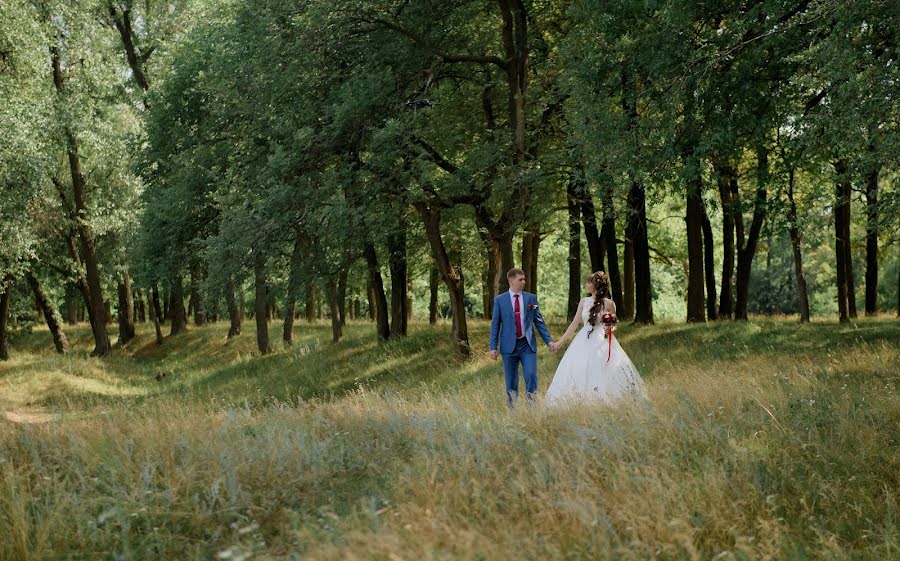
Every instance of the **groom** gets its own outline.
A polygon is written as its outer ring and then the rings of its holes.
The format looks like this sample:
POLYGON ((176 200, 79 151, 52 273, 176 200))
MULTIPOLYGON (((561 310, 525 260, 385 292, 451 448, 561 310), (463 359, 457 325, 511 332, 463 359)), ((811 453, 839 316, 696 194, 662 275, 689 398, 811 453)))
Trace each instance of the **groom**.
POLYGON ((502 354, 508 406, 512 410, 518 397, 518 388, 519 380, 518 367, 521 362, 526 388, 526 396, 529 401, 534 401, 537 393, 537 346, 534 331, 535 326, 546 344, 550 346, 553 341, 538 307, 536 295, 524 291, 526 278, 523 269, 513 268, 507 274, 510 291, 496 296, 494 300, 490 336, 490 356, 495 360, 502 354))

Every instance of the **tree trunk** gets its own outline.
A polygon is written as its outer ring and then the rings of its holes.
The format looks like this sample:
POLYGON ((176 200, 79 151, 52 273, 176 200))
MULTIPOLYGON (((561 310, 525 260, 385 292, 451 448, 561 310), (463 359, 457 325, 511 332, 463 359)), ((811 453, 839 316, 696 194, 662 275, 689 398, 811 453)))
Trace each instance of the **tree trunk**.
POLYGON ((733 282, 735 262, 735 215, 736 209, 733 203, 732 193, 738 191, 736 170, 731 163, 715 158, 713 164, 717 174, 717 182, 723 214, 723 258, 720 300, 718 314, 719 319, 731 319, 734 309, 733 282))
POLYGON ((699 170, 688 181, 686 203, 686 223, 688 254, 687 311, 687 322, 705 322, 704 303, 703 245, 701 228, 702 204, 700 197, 701 188, 699 170))
POLYGON ((8 323, 12 286, 12 279, 8 277, 0 285, 0 290, 2 290, 2 294, 0 294, 0 360, 9 360, 8 333, 8 323))
POLYGON ((443 242, 440 223, 441 218, 439 209, 435 209, 424 203, 418 203, 416 207, 423 221, 427 238, 431 247, 434 260, 448 290, 453 318, 452 329, 452 340, 457 354, 467 358, 471 352, 468 336, 464 302, 464 281, 461 269, 452 265, 443 242))
POLYGON ((866 237, 865 312, 867 316, 877 315, 877 292, 879 261, 878 256, 878 181, 880 166, 875 166, 866 177, 866 191, 867 213, 866 237))
POLYGON ((440 274, 436 266, 432 265, 429 276, 429 324, 433 325, 437 323, 438 313, 438 295, 440 274))
POLYGON ((703 236, 704 262, 704 271, 706 282, 706 298, 707 320, 717 320, 716 286, 714 272, 714 244, 712 227, 706 211, 705 204, 701 196, 700 202, 701 220, 701 224, 703 236))
POLYGON ((391 332, 388 320, 387 305, 387 301, 385 293, 376 251, 374 245, 370 243, 366 243, 364 247, 364 255, 366 259, 370 283, 374 291, 376 327, 376 331, 377 335, 380 340, 386 340, 390 338, 391 332))
POLYGON ((408 305, 407 289, 408 279, 406 222, 402 221, 397 224, 397 230, 387 237, 387 246, 389 254, 389 265, 391 280, 391 315, 390 336, 395 337, 407 337, 408 305))
POLYGON ((802 234, 799 227, 797 216, 797 209, 794 197, 795 169, 791 168, 789 171, 788 186, 788 197, 789 201, 788 218, 789 232, 791 240, 793 255, 795 275, 797 286, 800 311, 800 319, 801 323, 808 323, 810 319, 809 303, 807 287, 803 272, 802 253, 802 234))
POLYGON ((633 243, 630 238, 626 236, 623 246, 623 304, 620 319, 629 321, 633 319, 634 315, 635 283, 634 272, 634 250, 633 243))
POLYGON ((326 294, 328 298, 329 308, 332 330, 332 343, 338 343, 342 339, 342 324, 340 320, 339 301, 337 284, 334 279, 328 279, 326 283, 326 294))
POLYGON ((67 322, 70 326, 74 326, 78 324, 78 317, 79 309, 78 302, 74 294, 69 293, 69 289, 66 296, 67 318, 67 322))
MULTIPOLYGON (((485 251, 486 267, 483 277, 482 297, 483 313, 485 319, 490 320, 492 316, 493 307, 493 301, 495 294, 495 282, 498 282, 497 273, 497 266, 492 254, 492 249, 489 238, 485 235, 482 235, 486 250, 485 251)), ((440 276, 435 267, 432 267, 432 275, 436 278, 435 283, 439 282, 440 276)))
MULTIPOLYGON (((499 0, 502 22, 501 37, 504 50, 504 68, 507 80, 508 119, 511 135, 514 166, 524 166, 527 157, 525 101, 526 97, 528 69, 527 64, 529 52, 528 41, 528 14, 523 0, 499 0)), ((516 195, 525 202, 526 208, 517 209, 517 205, 509 201, 500 218, 495 224, 493 239, 500 246, 494 249, 495 255, 499 254, 501 266, 497 268, 494 295, 506 292, 509 288, 506 273, 514 266, 512 239, 518 224, 514 217, 527 215, 530 196, 528 187, 521 187, 516 195)), ((528 267, 537 262, 537 243, 534 237, 538 233, 530 227, 526 235, 529 257, 528 267)), ((526 279, 532 292, 536 289, 537 271, 525 269, 526 279)), ((462 290, 461 268, 451 275, 462 290)), ((451 293, 451 301, 460 295, 451 293)), ((468 355, 468 344, 466 331, 466 353, 468 355)))
MULTIPOLYGON (((83 310, 87 311, 88 320, 92 327, 95 321, 93 308, 90 305, 90 293, 85 275, 80 272, 82 269, 82 263, 78 251, 74 231, 65 233, 65 240, 68 252, 75 268, 79 273, 75 283, 75 286, 81 295, 84 305, 83 310)), ((67 206, 67 200, 61 186, 57 185, 58 190, 63 201, 63 205, 67 206)), ((75 216, 71 219, 75 222, 75 216)))
POLYGON ((612 296, 616 306, 617 310, 622 308, 623 295, 622 294, 622 283, 618 259, 617 240, 615 224, 615 210, 612 195, 612 188, 606 188, 603 193, 603 224, 601 232, 601 238, 606 248, 607 263, 608 265, 606 271, 608 275, 612 296))
POLYGON ((650 267, 650 256, 646 212, 646 194, 643 184, 637 180, 633 180, 627 198, 627 203, 629 210, 626 230, 626 234, 632 241, 634 249, 635 295, 634 322, 640 324, 650 324, 654 323, 652 304, 652 287, 650 267))
POLYGON ((482 207, 476 207, 475 212, 476 223, 480 234, 488 247, 488 264, 489 298, 485 303, 492 312, 493 306, 493 300, 496 295, 510 290, 506 275, 509 270, 514 267, 513 245, 514 229, 506 218, 501 218, 500 222, 494 222, 482 207))
MULTIPOLYGON (((769 180, 768 161, 768 150, 764 147, 758 147, 757 152, 757 186, 750 232, 744 240, 743 216, 739 209, 735 214, 735 227, 738 239, 737 250, 736 297, 735 319, 742 320, 748 320, 748 309, 749 285, 753 261, 757 247, 760 233, 766 216, 767 194, 767 185, 769 180)), ((736 182, 733 182, 732 201, 733 205, 739 205, 739 195, 736 182)))
POLYGON ((25 273, 26 281, 33 293, 38 307, 41 312, 52 335, 56 352, 61 353, 65 353, 68 349, 68 342, 59 322, 56 312, 33 273, 29 271, 25 273))
POLYGON ((169 292, 164 292, 162 302, 163 306, 162 313, 162 319, 169 320, 170 318, 171 293, 171 290, 167 291, 169 292))
POLYGON ((207 320, 206 312, 200 288, 200 283, 205 276, 200 268, 200 264, 196 263, 191 267, 190 276, 191 283, 190 288, 191 292, 190 296, 191 306, 193 310, 194 323, 198 326, 204 325, 207 320))
POLYGON ((90 356, 104 357, 110 352, 111 347, 107 328, 107 319, 99 271, 99 264, 96 256, 94 239, 87 222, 87 212, 84 180, 80 170, 80 162, 74 137, 70 136, 69 160, 76 192, 75 197, 77 203, 79 237, 86 270, 86 281, 90 299, 86 303, 90 311, 89 315, 93 318, 92 325, 95 347, 90 356))
MULTIPOLYGON (((636 180, 636 176, 632 175, 628 194, 626 200, 626 217, 623 253, 623 273, 624 281, 622 306, 620 310, 619 317, 624 320, 633 320, 635 313, 635 250, 632 224, 635 218, 636 212, 632 205, 633 190, 640 185, 636 180)), ((627 138, 633 141, 633 149, 637 150, 641 143, 638 130, 639 116, 637 109, 637 99, 634 73, 628 64, 623 64, 621 70, 621 82, 622 86, 621 105, 623 113, 626 117, 627 138)))
POLYGON ((338 314, 341 327, 342 326, 346 325, 346 296, 347 288, 348 270, 345 268, 339 271, 335 295, 334 293, 335 300, 332 302, 336 307, 338 314))
POLYGON ((370 278, 367 284, 367 291, 368 319, 374 322, 376 318, 375 292, 370 278))
MULTIPOLYGON (((91 356, 105 356, 112 350, 106 325, 107 320, 94 238, 89 224, 85 177, 82 172, 77 137, 67 124, 64 128, 67 145, 67 153, 72 185, 76 225, 86 272, 86 281, 90 300, 85 303, 93 312, 92 328, 95 344, 91 356)), ((57 46, 52 45, 50 49, 54 83, 57 92, 61 99, 65 97, 64 78, 57 46)))
POLYGON ((241 316, 236 301, 233 277, 228 273, 224 290, 224 296, 229 316, 230 324, 227 338, 230 339, 241 334, 241 316))
POLYGON ((500 237, 494 238, 494 253, 500 256, 499 265, 496 275, 499 280, 497 284, 498 288, 494 295, 508 292, 509 286, 507 274, 509 270, 516 266, 513 254, 513 232, 506 232, 500 237))
POLYGON ((302 255, 304 240, 298 235, 295 239, 291 255, 288 281, 284 304, 283 325, 282 339, 285 346, 290 346, 293 342, 293 328, 296 311, 296 305, 297 295, 300 289, 300 279, 302 272, 302 255))
POLYGON ((581 212, 591 265, 591 272, 595 272, 604 270, 603 262, 605 258, 605 244, 598 230, 596 218, 596 213, 592 195, 583 189, 583 195, 581 212))
POLYGON ((845 197, 849 191, 849 179, 847 173, 847 163, 840 159, 833 164, 836 172, 834 217, 835 235, 836 274, 839 317, 840 322, 846 323, 850 320, 848 301, 849 294, 847 273, 848 269, 846 261, 848 253, 845 246, 849 241, 845 236, 845 222, 849 216, 849 200, 845 197))
POLYGON ((163 344, 163 338, 161 326, 161 311, 158 285, 154 282, 151 287, 150 300, 150 313, 154 326, 157 344, 163 344))
POLYGON ((259 249, 254 250, 254 285, 255 289, 254 308, 254 312, 256 327, 257 344, 261 355, 268 355, 271 351, 271 347, 269 341, 267 317, 266 318, 267 298, 266 273, 265 267, 266 263, 265 257, 259 249))
MULTIPOLYGON (((110 15, 114 25, 120 36, 128 64, 136 83, 145 92, 150 88, 144 72, 144 66, 148 53, 140 53, 136 47, 134 39, 135 37, 132 27, 130 10, 127 5, 121 8, 121 15, 116 6, 112 2, 109 6, 110 15)), ((143 101, 146 108, 149 108, 149 102, 145 98, 143 101)))
POLYGON ((184 303, 183 284, 180 272, 176 272, 171 280, 169 299, 170 303, 169 307, 171 324, 170 335, 175 335, 186 330, 187 326, 187 318, 184 303))
POLYGON ((137 292, 138 297, 135 303, 135 313, 137 320, 141 323, 146 323, 147 319, 146 314, 146 299, 144 291, 139 288, 137 292))
MULTIPOLYGON (((704 273, 702 227, 702 196, 703 188, 701 170, 701 161, 696 152, 696 140, 688 139, 682 147, 682 156, 685 173, 686 201, 686 219, 685 217, 688 256, 687 287, 687 322, 704 322, 706 318, 704 308, 704 273)), ((685 110, 686 127, 689 134, 694 134, 692 128, 693 108, 690 104, 685 110)))
POLYGON ((306 290, 305 315, 307 322, 313 322, 316 318, 316 285, 312 282, 308 282, 306 290))
POLYGON ((526 278, 526 285, 524 290, 528 292, 537 293, 538 269, 538 262, 539 248, 541 240, 540 233, 540 225, 534 224, 524 233, 522 244, 522 269, 524 270, 526 278))
POLYGON ((847 207, 845 211, 845 218, 843 223, 844 233, 843 235, 845 240, 844 249, 846 253, 845 260, 847 283, 848 312, 851 319, 856 319, 858 316, 856 303, 855 280, 855 275, 853 267, 851 237, 850 233, 851 219, 851 198, 852 188, 849 180, 845 186, 845 199, 847 207))
POLYGON ((120 276, 117 289, 118 303, 118 312, 119 334, 118 345, 123 346, 132 340, 135 336, 134 307, 131 282, 127 269, 123 267, 120 276))
POLYGON ((502 31, 502 41, 505 53, 505 66, 507 81, 509 124, 512 134, 512 147, 518 164, 522 164, 526 155, 525 131, 526 127, 525 96, 527 81, 528 36, 527 29, 528 15, 523 0, 499 0, 503 24, 502 31))
POLYGON ((567 317, 569 322, 573 319, 577 311, 578 306, 581 300, 582 290, 581 257, 581 207, 579 199, 579 185, 574 173, 567 183, 567 203, 569 226, 568 262, 569 283, 567 303, 567 317))

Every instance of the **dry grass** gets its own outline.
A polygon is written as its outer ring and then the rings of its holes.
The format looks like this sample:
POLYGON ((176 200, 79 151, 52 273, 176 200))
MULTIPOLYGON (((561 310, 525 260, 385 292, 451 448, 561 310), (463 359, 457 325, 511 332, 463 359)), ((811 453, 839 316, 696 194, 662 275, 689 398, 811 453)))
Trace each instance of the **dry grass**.
MULTIPOLYGON (((787 321, 689 326, 670 324, 623 332, 621 341, 647 379, 652 405, 504 411, 499 366, 482 357, 462 364, 447 360, 446 330, 418 326, 408 341, 372 346, 370 326, 351 326, 347 340, 335 349, 324 343, 327 325, 305 328, 299 346, 262 359, 250 355, 251 339, 225 344, 217 328, 199 329, 156 350, 146 340, 100 364, 80 354, 56 358, 35 347, 0 368, 0 405, 58 417, 46 423, 0 423, 0 559, 636 559, 900 559, 897 512, 900 483, 900 325, 884 317, 849 328, 823 323, 801 329, 787 321), (176 380, 156 382, 153 374, 168 369, 176 380)), ((546 387, 558 356, 541 353, 542 387, 546 387)), ((484 337, 485 325, 476 325, 473 340, 484 337)))

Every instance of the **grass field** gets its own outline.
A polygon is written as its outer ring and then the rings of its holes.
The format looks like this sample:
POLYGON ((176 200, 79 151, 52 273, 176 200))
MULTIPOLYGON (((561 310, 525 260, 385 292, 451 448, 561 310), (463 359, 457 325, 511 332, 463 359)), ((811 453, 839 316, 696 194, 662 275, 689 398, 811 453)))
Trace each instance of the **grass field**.
MULTIPOLYGON (((520 408, 511 416, 505 409, 500 365, 485 357, 487 326, 476 322, 470 334, 478 356, 464 363, 453 359, 446 326, 413 325, 410 338, 378 345, 371 324, 349 324, 344 341, 332 346, 328 324, 298 324, 295 346, 259 358, 251 331, 229 343, 225 324, 195 329, 156 346, 146 325, 133 343, 103 361, 89 359, 90 329, 69 329, 73 353, 55 356, 47 332, 38 331, 14 342, 11 361, 0 363, 0 560, 64 559, 519 559, 900 559, 900 321, 883 316, 845 327, 825 321, 802 327, 790 319, 696 325, 670 323, 639 329, 623 326, 619 339, 648 383, 651 407, 520 408)), ((546 388, 560 356, 542 350, 539 363, 540 387, 546 388)))

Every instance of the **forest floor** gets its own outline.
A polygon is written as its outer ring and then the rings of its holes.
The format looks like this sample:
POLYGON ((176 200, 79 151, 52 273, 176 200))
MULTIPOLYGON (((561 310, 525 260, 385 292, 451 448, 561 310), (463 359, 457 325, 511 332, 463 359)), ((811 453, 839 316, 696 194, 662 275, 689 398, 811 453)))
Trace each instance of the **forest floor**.
MULTIPOLYGON (((332 345, 328 323, 297 323, 293 347, 281 346, 279 324, 269 325, 276 351, 259 357, 250 321, 241 336, 228 342, 226 323, 191 329, 156 346, 150 326, 140 326, 137 339, 104 360, 89 359, 90 331, 85 325, 66 331, 74 350, 65 356, 53 353, 48 332, 40 329, 11 341, 11 357, 0 369, 0 559, 656 559, 900 559, 900 320, 879 316, 844 326, 826 320, 803 326, 788 318, 687 325, 669 322, 641 329, 625 325, 616 334, 648 384, 650 406, 520 407, 513 416, 506 412, 500 365, 487 357, 487 323, 469 325, 474 357, 466 362, 453 358, 448 325, 412 324, 409 338, 377 344, 371 323, 350 323, 340 344, 332 345)), ((539 379, 545 390, 561 355, 539 352, 539 379)))

